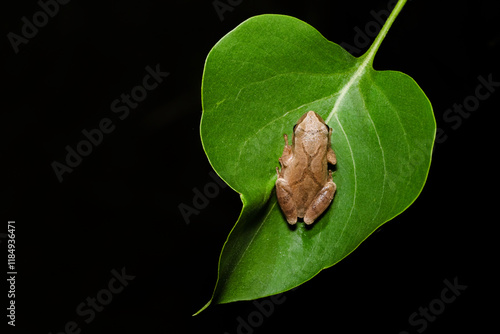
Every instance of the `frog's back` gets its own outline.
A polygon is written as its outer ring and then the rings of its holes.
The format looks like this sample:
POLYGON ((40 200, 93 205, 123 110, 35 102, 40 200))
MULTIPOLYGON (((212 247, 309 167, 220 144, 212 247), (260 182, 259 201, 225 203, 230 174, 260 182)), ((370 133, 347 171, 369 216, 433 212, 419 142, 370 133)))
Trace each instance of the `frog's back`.
POLYGON ((297 204, 297 211, 298 217, 302 218, 313 200, 315 196, 322 188, 327 181, 328 175, 328 167, 325 152, 319 150, 313 154, 307 154, 307 152, 301 144, 299 144, 294 147, 296 154, 293 160, 290 172, 289 183, 293 191, 293 195, 294 199, 297 204))

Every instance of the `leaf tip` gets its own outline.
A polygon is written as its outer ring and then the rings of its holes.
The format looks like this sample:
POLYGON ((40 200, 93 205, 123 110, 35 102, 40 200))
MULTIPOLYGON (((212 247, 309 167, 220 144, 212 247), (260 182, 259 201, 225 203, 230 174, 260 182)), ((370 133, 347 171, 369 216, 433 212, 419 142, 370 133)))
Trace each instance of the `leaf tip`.
POLYGON ((201 309, 196 312, 197 313, 192 314, 193 317, 199 314, 207 308, 208 308, 208 307, 211 303, 212 300, 211 300, 207 302, 201 309))

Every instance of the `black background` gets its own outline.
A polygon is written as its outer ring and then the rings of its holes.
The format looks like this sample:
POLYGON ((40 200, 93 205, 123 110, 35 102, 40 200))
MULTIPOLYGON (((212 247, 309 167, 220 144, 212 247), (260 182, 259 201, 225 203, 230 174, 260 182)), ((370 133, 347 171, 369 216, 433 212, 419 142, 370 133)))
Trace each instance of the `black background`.
MULTIPOLYGON (((21 34, 23 15, 30 19, 41 8, 34 0, 3 3, 2 18, 3 91, 1 112, 2 218, 0 232, 5 232, 8 220, 16 220, 17 271, 16 292, 16 333, 60 333, 68 322, 75 321, 83 333, 238 333, 238 317, 245 319, 257 308, 250 301, 213 306, 195 317, 190 316, 209 300, 216 280, 218 256, 222 246, 242 207, 238 195, 227 187, 187 224, 178 210, 179 203, 192 204, 194 187, 201 189, 211 180, 211 168, 200 144, 201 81, 205 56, 220 38, 244 20, 257 14, 276 13, 291 15, 310 23, 332 42, 355 45, 355 26, 363 31, 367 23, 374 20, 369 11, 386 9, 388 1, 242 1, 220 19, 211 1, 116 1, 92 2, 75 0, 60 6, 59 12, 15 53, 6 35, 10 32, 21 34), (66 144, 73 147, 84 138, 80 131, 94 129, 105 116, 113 120, 116 127, 60 184, 51 166, 52 161, 64 162, 66 144), (110 109, 110 103, 142 82, 146 66, 156 67, 171 74, 122 122, 110 109), (114 268, 136 277, 88 324, 76 312, 76 306, 108 286, 114 268)), ((424 333, 451 333, 468 327, 483 333, 492 324, 493 308, 488 303, 496 303, 491 245, 497 218, 491 215, 496 185, 494 174, 496 149, 494 113, 498 112, 500 87, 455 129, 443 119, 444 111, 474 95, 480 76, 499 82, 498 60, 500 40, 499 15, 492 1, 451 1, 436 8, 437 2, 410 0, 390 30, 375 59, 374 68, 402 71, 416 80, 432 102, 438 127, 445 131, 446 140, 436 144, 428 180, 419 198, 405 212, 383 226, 348 257, 295 290, 284 295, 286 300, 252 332, 398 333, 418 329, 410 325, 407 317, 440 296, 445 279, 467 285, 467 289, 426 328, 424 333)), ((3 314, 2 328, 10 328, 3 314)), ((6 313, 6 297, 1 308, 6 313)))

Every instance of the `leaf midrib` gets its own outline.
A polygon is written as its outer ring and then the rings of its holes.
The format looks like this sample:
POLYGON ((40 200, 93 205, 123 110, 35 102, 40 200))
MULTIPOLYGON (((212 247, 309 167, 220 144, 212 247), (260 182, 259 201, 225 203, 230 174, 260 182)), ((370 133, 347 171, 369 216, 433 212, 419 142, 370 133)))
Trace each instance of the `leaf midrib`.
POLYGON ((333 116, 337 113, 340 106, 342 104, 347 93, 359 80, 361 76, 365 73, 368 66, 371 62, 373 60, 374 54, 368 53, 370 54, 362 56, 358 59, 362 61, 351 78, 345 85, 340 92, 339 98, 336 101, 332 110, 328 115, 325 122, 329 124, 333 116))

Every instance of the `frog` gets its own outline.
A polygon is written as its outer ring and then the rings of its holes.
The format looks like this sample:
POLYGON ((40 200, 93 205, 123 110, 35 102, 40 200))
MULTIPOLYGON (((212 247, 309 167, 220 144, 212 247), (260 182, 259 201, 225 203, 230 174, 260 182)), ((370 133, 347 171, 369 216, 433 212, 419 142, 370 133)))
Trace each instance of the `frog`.
POLYGON ((305 224, 310 225, 328 208, 332 201, 337 188, 333 180, 332 171, 327 164, 336 165, 337 161, 336 155, 331 146, 332 129, 328 126, 320 115, 314 111, 309 111, 302 115, 293 128, 292 145, 289 145, 287 134, 284 134, 285 145, 282 156, 278 159, 281 169, 276 166, 277 179, 275 184, 277 200, 289 225, 296 225, 298 218, 302 218, 305 224))

